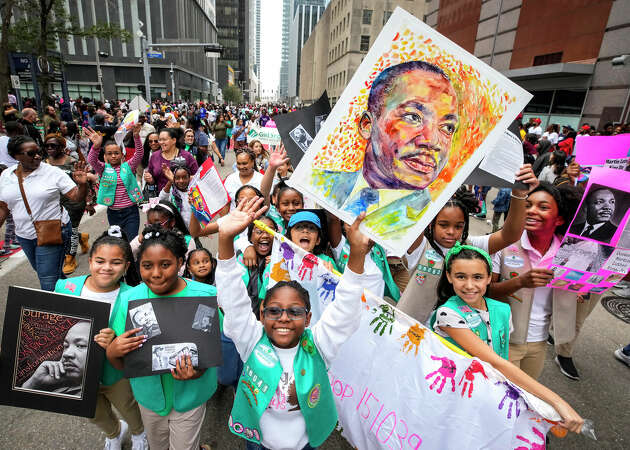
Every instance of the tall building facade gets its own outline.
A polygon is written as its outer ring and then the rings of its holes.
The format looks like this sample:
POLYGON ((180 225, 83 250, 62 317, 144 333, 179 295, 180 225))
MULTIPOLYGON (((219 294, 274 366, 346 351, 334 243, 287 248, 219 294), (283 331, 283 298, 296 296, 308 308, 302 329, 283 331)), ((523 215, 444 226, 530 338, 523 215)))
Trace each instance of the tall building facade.
POLYGON ((291 22, 289 37, 288 81, 288 101, 292 103, 298 98, 301 63, 301 51, 304 44, 317 24, 325 9, 325 0, 294 0, 294 13, 291 22))
POLYGON ((533 116, 541 118, 543 127, 550 123, 567 124, 575 128, 586 122, 599 127, 608 122, 630 122, 630 56, 624 60, 622 56, 630 54, 630 1, 620 0, 427 0, 426 22, 470 52, 508 77, 534 95, 524 111, 524 120, 533 116))
POLYGON ((293 8, 294 0, 282 0, 283 9, 282 10, 282 30, 281 53, 281 58, 280 77, 278 89, 278 98, 282 99, 286 99, 288 95, 289 65, 289 44, 291 20, 293 13, 293 8))
POLYGON ((331 0, 315 28, 301 50, 299 88, 299 98, 306 103, 310 103, 318 99, 325 89, 332 103, 336 102, 372 44, 395 9, 398 5, 421 20, 424 16, 426 4, 421 0, 331 0))
MULTIPOLYGON (((63 55, 70 98, 81 96, 93 99, 100 99, 100 90, 98 82, 96 56, 98 51, 108 53, 107 57, 100 57, 104 97, 108 99, 128 99, 141 94, 144 89, 144 78, 141 41, 136 32, 141 31, 154 43, 190 42, 217 43, 217 30, 215 24, 215 0, 66 0, 65 4, 66 10, 80 26, 89 27, 97 23, 112 23, 130 32, 132 38, 126 42, 116 39, 100 39, 76 37, 58 41, 58 51, 63 55)), ((151 98, 173 98, 172 87, 175 86, 175 98, 190 100, 215 100, 217 92, 217 59, 206 58, 202 47, 159 48, 154 46, 154 50, 164 50, 162 58, 149 58, 151 98), (170 66, 173 62, 173 73, 171 79, 170 66)), ((22 83, 21 96, 34 96, 32 83, 22 83)), ((61 85, 53 84, 53 91, 61 96, 61 85)), ((19 16, 20 12, 15 10, 15 15, 19 16)))
POLYGON ((248 98, 250 75, 250 64, 254 62, 251 55, 250 48, 255 42, 255 30, 251 29, 256 22, 251 20, 250 9, 251 4, 255 0, 216 0, 218 40, 224 49, 223 54, 219 61, 219 84, 221 88, 228 85, 228 66, 233 69, 235 76, 234 84, 238 86, 244 93, 244 98, 248 98), (254 40, 250 39, 250 33, 254 35, 254 40))

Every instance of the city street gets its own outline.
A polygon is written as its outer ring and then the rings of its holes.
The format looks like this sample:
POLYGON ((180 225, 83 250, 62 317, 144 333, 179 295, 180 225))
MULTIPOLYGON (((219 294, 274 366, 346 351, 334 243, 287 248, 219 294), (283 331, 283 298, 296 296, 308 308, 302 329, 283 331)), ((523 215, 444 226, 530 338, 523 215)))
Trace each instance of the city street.
MULTIPOLYGON (((553 361, 552 347, 549 348, 541 381, 569 401, 578 412, 594 421, 599 442, 594 442, 584 437, 572 435, 561 440, 551 437, 550 449, 627 449, 630 445, 630 440, 625 433, 628 425, 627 407, 630 403, 630 369, 613 358, 612 351, 630 341, 630 326, 615 318, 599 305, 587 321, 581 334, 574 359, 582 377, 580 382, 570 381, 560 373, 553 361)), ((58 414, 4 406, 0 406, 0 421, 3 425, 0 435, 0 449, 30 448, 73 449, 97 449, 103 447, 104 435, 86 419, 58 414)), ((232 449, 245 448, 244 442, 228 431, 227 420, 234 396, 229 388, 219 389, 209 402, 202 434, 202 442, 210 444, 213 449, 232 449)), ((10 285, 38 287, 36 275, 24 257, 13 256, 0 265, 0 319, 3 323, 7 290, 10 285)), ((96 216, 84 219, 80 230, 90 233, 91 241, 106 228, 106 213, 102 209, 96 216)), ((321 448, 330 450, 352 448, 335 432, 321 448)), ((471 235, 486 233, 490 227, 485 221, 471 218, 471 235)), ((84 274, 88 270, 87 255, 80 255, 78 268, 74 275, 84 274)), ((229 152, 225 168, 218 167, 223 177, 231 171, 234 160, 233 152, 229 152)), ((204 244, 216 254, 216 237, 203 239, 204 244)), ((125 448, 131 448, 128 441, 125 448)), ((496 191, 490 193, 491 198, 496 191)))

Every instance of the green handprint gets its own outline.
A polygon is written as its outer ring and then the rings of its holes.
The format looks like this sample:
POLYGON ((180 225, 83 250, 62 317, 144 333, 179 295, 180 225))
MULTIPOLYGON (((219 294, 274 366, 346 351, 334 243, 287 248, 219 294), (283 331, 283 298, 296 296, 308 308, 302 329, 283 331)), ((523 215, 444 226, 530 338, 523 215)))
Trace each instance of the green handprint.
POLYGON ((394 315, 394 311, 392 307, 383 303, 382 305, 379 305, 380 313, 378 308, 373 308, 371 313, 378 314, 370 323, 372 326, 376 321, 376 325, 374 329, 374 333, 382 336, 389 325, 389 334, 392 334, 393 324, 395 319, 394 315))

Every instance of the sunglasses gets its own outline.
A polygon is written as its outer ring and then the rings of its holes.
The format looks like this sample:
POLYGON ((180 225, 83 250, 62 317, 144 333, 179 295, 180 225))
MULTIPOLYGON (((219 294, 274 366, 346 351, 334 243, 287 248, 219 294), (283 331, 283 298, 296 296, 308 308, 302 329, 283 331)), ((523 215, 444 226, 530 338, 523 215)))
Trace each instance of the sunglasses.
POLYGON ((156 138, 155 140, 151 139, 150 141, 149 139, 149 143, 157 143, 159 142, 156 138))
POLYGON ((61 146, 60 144, 52 143, 46 143, 42 146, 45 148, 60 148, 61 146))
POLYGON ((305 317, 307 313, 307 309, 304 307, 291 307, 287 308, 271 307, 267 307, 263 309, 263 314, 265 318, 272 320, 279 320, 282 316, 286 310, 287 315, 290 320, 299 320, 305 317))
POLYGON ((21 155, 24 155, 30 157, 28 158, 33 158, 38 155, 41 156, 41 150, 39 149, 35 150, 30 150, 26 152, 22 152, 21 155))

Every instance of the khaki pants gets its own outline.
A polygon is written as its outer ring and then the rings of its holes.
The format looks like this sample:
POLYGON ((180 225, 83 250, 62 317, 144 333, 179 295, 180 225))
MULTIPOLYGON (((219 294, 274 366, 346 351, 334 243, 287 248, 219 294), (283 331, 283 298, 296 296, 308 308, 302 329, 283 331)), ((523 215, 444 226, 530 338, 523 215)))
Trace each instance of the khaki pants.
POLYGON ((514 364, 534 379, 538 379, 543 370, 546 352, 546 341, 542 341, 538 342, 528 342, 524 344, 509 344, 509 361, 514 364))
POLYGON ((583 302, 578 302, 576 311, 575 336, 573 340, 567 343, 555 345, 555 350, 557 355, 569 358, 572 357, 574 346, 578 338, 581 329, 584 323, 595 307, 599 303, 600 297, 591 295, 590 299, 583 302))
POLYGON ((173 409, 167 416, 161 416, 150 410, 140 405, 139 406, 151 450, 198 450, 200 446, 200 433, 204 418, 206 409, 205 403, 200 406, 189 411, 181 413, 173 409))
POLYGON ((95 418, 89 420, 102 429, 108 438, 112 439, 116 437, 120 434, 120 423, 118 418, 114 413, 112 409, 112 405, 116 408, 124 420, 128 423, 131 433, 135 435, 143 433, 144 429, 139 409, 130 387, 128 379, 122 379, 110 386, 100 385, 97 397, 95 418))

